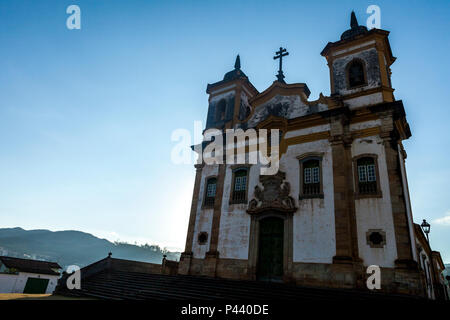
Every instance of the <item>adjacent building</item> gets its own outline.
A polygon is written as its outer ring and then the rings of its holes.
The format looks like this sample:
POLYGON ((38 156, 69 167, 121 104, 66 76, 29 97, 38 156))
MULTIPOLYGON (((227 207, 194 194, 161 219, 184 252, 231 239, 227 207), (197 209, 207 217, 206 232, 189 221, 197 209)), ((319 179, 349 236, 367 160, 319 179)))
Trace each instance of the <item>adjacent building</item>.
POLYGON ((0 256, 0 293, 19 293, 48 294, 53 293, 58 281, 60 274, 61 266, 55 262, 51 262, 16 258, 4 256, 0 256))

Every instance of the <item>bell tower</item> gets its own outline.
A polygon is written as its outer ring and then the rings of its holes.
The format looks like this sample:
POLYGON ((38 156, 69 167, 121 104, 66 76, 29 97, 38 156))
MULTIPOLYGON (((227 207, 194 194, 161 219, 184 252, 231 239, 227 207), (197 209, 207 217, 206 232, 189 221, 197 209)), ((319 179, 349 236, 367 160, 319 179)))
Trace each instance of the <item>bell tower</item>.
POLYGON ((209 105, 206 125, 206 129, 213 128, 221 129, 232 128, 239 122, 245 120, 252 110, 248 101, 258 93, 257 89, 251 84, 248 78, 241 69, 240 55, 237 55, 235 62, 234 69, 225 74, 223 80, 217 82, 212 84, 208 84, 206 92, 209 94, 209 105))
POLYGON ((391 102, 395 100, 391 80, 391 71, 390 67, 396 59, 392 54, 388 38, 389 32, 381 29, 375 29, 368 30, 365 26, 359 25, 354 12, 351 12, 350 29, 346 30, 341 36, 340 40, 336 42, 329 42, 321 53, 327 60, 330 71, 331 96, 341 96, 343 100, 350 108, 354 108, 386 102, 391 102))

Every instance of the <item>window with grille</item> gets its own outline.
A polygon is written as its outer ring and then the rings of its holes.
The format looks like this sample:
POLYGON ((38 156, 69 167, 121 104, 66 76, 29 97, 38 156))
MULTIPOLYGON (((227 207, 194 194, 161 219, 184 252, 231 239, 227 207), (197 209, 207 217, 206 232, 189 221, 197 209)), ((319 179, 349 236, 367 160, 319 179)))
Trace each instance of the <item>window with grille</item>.
POLYGON ((321 193, 320 182, 320 160, 308 160, 303 162, 303 195, 318 195, 321 193))
POLYGON ((206 192, 204 204, 206 206, 214 206, 214 202, 216 193, 216 189, 217 179, 215 178, 211 178, 207 180, 206 192))
POLYGON ((245 203, 246 201, 247 185, 247 178, 248 170, 244 169, 240 169, 236 171, 235 170, 234 179, 234 186, 232 196, 232 202, 235 203, 245 203))
POLYGON ((351 62, 350 63, 347 70, 348 70, 348 81, 349 87, 355 87, 359 86, 364 85, 366 81, 365 80, 364 67, 362 62, 358 60, 355 60, 351 62))
POLYGON ((376 172, 375 159, 371 157, 365 157, 357 160, 358 185, 360 195, 361 194, 377 194, 377 177, 376 172))

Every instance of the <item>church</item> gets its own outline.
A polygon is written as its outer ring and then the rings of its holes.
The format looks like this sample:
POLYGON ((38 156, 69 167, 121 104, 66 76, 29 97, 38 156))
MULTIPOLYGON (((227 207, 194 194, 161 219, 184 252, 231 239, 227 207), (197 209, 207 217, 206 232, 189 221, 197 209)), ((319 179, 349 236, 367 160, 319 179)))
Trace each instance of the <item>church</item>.
POLYGON ((261 175, 260 164, 197 163, 196 173, 185 249, 180 258, 177 274, 232 279, 282 282, 308 286, 366 289, 367 268, 374 264, 381 269, 381 290, 388 293, 402 293, 434 298, 439 294, 438 286, 442 283, 443 262, 438 251, 432 251, 420 226, 414 223, 405 167, 406 153, 402 142, 412 136, 402 101, 395 98, 391 78, 391 66, 396 60, 389 43, 389 31, 361 26, 352 11, 350 26, 337 41, 326 44, 321 53, 329 68, 330 96, 320 95, 317 100, 309 100, 310 91, 306 83, 285 83, 281 60, 289 53, 283 48, 276 52, 280 65, 277 77, 271 86, 261 92, 254 87, 243 70, 238 56, 233 70, 225 74, 222 80, 208 85, 209 104, 205 129, 278 129, 280 133, 279 148, 279 170, 274 175, 261 175))
POLYGON ((169 260, 164 256, 161 264, 138 262, 109 256, 80 269, 81 288, 69 288, 69 280, 77 275, 64 273, 58 282, 56 293, 64 296, 103 299, 156 300, 256 300, 293 302, 318 300, 331 301, 343 299, 390 301, 418 301, 424 299, 449 300, 450 291, 443 276, 444 265, 440 253, 431 249, 428 237, 430 226, 425 220, 420 224, 414 223, 405 167, 406 153, 402 142, 412 136, 402 101, 396 100, 391 82, 391 66, 395 60, 389 42, 388 31, 360 26, 352 11, 349 30, 342 33, 340 40, 327 43, 321 54, 326 60, 330 71, 330 96, 320 95, 317 100, 309 100, 310 90, 305 83, 285 83, 281 60, 289 54, 285 48, 280 48, 274 57, 279 63, 279 71, 272 85, 261 93, 254 87, 242 69, 239 55, 235 62, 234 69, 225 74, 222 80, 207 86, 209 104, 203 142, 192 149, 202 154, 198 159, 185 248, 178 261, 169 260), (250 161, 254 137, 232 140, 233 158, 228 157, 231 144, 221 145, 210 152, 214 161, 205 157, 205 152, 222 135, 230 130, 246 132, 270 130, 270 137, 265 135, 266 155, 276 153, 277 165, 273 173, 262 170, 269 163, 250 161), (378 270, 379 286, 369 287, 369 279, 374 268, 378 270), (243 156, 245 161, 235 161, 234 151, 243 156), (211 130, 220 133, 213 139, 207 139, 211 130))

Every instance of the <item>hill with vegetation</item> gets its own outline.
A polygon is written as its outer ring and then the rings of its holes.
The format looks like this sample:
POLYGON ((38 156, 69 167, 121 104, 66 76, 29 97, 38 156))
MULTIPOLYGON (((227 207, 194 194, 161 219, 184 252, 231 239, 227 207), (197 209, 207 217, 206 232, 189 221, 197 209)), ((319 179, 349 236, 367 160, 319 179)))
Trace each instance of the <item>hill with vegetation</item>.
POLYGON ((176 252, 171 252, 156 245, 137 245, 121 242, 111 242, 105 239, 98 238, 91 234, 73 230, 63 231, 35 230, 25 230, 21 228, 0 228, 0 255, 5 255, 22 258, 28 258, 58 262, 64 269, 69 265, 77 265, 82 267, 106 257, 110 251, 113 257, 117 258, 147 262, 156 263, 161 263, 164 254, 171 260, 178 260, 180 253, 176 252))

